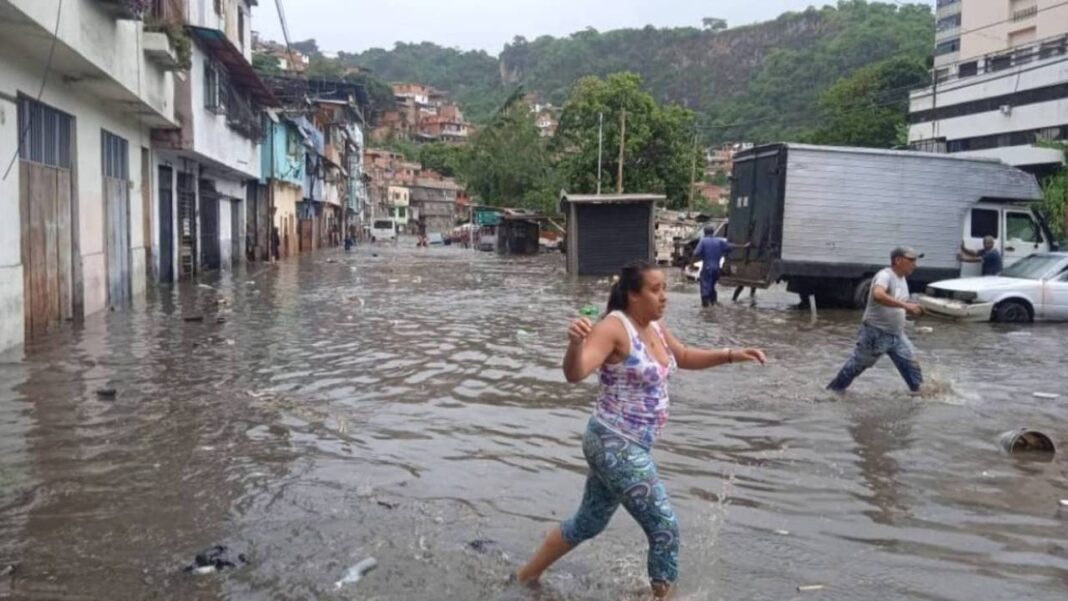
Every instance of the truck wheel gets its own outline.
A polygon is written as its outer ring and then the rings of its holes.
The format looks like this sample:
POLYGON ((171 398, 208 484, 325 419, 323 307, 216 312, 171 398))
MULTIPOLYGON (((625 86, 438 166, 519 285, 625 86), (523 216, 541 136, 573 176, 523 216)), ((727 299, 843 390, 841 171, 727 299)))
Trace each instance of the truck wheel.
POLYGON ((862 309, 866 308, 870 294, 873 279, 869 277, 859 281, 854 288, 852 300, 853 308, 856 309, 862 309))
POLYGON ((1006 300, 996 306, 994 310, 994 321, 1001 323, 1013 323, 1017 324, 1026 323, 1031 323, 1033 320, 1033 314, 1029 305, 1023 301, 1017 300, 1006 300))

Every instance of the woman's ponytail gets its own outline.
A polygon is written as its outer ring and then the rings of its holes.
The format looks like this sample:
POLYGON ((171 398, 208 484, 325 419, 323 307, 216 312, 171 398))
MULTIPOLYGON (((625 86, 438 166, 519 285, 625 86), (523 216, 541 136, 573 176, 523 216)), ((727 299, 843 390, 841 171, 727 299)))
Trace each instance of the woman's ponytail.
POLYGON ((615 278, 610 293, 607 306, 606 315, 616 311, 626 311, 629 303, 629 294, 640 292, 644 285, 644 274, 648 271, 658 269, 658 266, 647 261, 637 261, 628 264, 622 268, 620 275, 615 278))

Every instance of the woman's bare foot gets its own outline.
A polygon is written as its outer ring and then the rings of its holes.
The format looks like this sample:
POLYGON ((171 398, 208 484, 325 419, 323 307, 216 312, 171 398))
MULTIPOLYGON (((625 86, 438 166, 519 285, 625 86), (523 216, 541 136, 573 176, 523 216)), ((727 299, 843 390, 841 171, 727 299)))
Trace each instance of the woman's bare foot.
POLYGON ((534 584, 539 580, 543 572, 560 558, 567 554, 573 547, 566 542, 559 527, 555 527, 549 532, 541 546, 529 562, 516 572, 516 581, 521 584, 534 584))

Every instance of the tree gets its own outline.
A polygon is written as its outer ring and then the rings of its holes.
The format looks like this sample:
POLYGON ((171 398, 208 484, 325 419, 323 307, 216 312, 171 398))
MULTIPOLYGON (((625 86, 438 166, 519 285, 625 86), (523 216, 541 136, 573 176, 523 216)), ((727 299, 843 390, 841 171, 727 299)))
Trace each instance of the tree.
POLYGON ((726 20, 718 18, 708 17, 702 19, 702 24, 705 29, 709 31, 716 32, 722 31, 728 29, 728 24, 726 20))
POLYGON ((447 177, 455 177, 460 176, 466 156, 466 149, 460 146, 442 143, 434 143, 421 146, 419 150, 419 159, 424 168, 433 170, 447 177))
POLYGON ((253 52, 252 65, 255 70, 262 75, 282 75, 282 70, 278 59, 270 54, 258 52, 253 52))
MULTIPOLYGON (((1068 231, 1068 212, 1066 212, 1066 204, 1068 204, 1068 167, 1064 167, 1045 179, 1043 183, 1043 200, 1040 204, 1040 210, 1044 215, 1050 228, 1056 236, 1063 237, 1068 231)), ((1065 154, 1065 160, 1068 161, 1068 142, 1052 143, 1048 146, 1061 149, 1065 154)))
POLYGON ((895 147, 899 144, 901 126, 906 123, 909 91, 929 83, 929 74, 923 62, 914 58, 902 57, 880 62, 858 70, 848 77, 842 79, 824 93, 819 102, 822 124, 810 138, 813 143, 885 148, 895 147))
POLYGON ((576 83, 562 113, 559 128, 553 142, 553 148, 558 158, 558 169, 571 192, 595 193, 597 187, 598 133, 600 114, 604 116, 603 190, 614 190, 619 163, 618 152, 620 144, 622 113, 626 109, 626 128, 624 140, 624 191, 665 193, 673 206, 684 206, 688 201, 694 152, 692 141, 695 125, 694 113, 677 106, 662 107, 656 103, 650 94, 642 89, 640 76, 629 73, 616 73, 604 79, 589 76, 576 83))
POLYGON ((466 182, 470 191, 482 203, 495 206, 525 208, 549 212, 554 208, 559 184, 543 139, 528 108, 522 102, 514 102, 498 112, 492 122, 474 135, 461 167, 461 179, 466 182))

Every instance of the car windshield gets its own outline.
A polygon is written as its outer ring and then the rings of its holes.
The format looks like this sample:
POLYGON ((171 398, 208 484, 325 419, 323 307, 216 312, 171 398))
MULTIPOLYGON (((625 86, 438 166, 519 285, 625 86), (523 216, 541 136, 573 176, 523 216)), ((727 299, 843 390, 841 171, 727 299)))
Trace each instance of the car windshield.
POLYGON ((1006 269, 1000 274, 1004 277, 1023 279, 1030 279, 1035 280, 1040 279, 1048 273, 1056 266, 1064 261, 1063 257, 1052 255, 1032 255, 1015 263, 1006 269))

